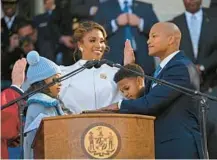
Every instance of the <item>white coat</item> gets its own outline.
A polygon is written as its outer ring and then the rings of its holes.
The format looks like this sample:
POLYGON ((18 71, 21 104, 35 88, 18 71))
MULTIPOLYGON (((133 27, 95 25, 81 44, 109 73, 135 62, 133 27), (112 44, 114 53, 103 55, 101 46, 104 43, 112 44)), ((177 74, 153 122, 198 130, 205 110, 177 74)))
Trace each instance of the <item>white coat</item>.
MULTIPOLYGON (((62 82, 62 84, 60 94, 60 98, 64 102, 65 106, 69 108, 73 113, 80 113, 85 110, 94 110, 110 105, 110 104, 118 102, 119 100, 123 98, 121 94, 118 90, 116 83, 113 80, 115 74, 118 70, 117 68, 113 68, 105 64, 100 67, 100 68, 95 69, 97 68, 86 69, 72 77, 62 82)), ((65 67, 66 66, 61 66, 62 75, 64 75, 77 69, 86 63, 86 60, 79 60, 78 62, 73 65, 65 67)))

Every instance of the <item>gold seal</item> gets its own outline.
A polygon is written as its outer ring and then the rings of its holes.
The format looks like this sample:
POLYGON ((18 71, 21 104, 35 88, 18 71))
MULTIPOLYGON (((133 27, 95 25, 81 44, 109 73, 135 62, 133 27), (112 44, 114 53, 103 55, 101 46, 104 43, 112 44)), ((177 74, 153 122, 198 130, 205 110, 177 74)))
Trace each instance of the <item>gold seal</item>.
POLYGON ((114 157, 118 152, 120 148, 120 137, 118 133, 115 129, 108 125, 102 124, 97 124, 99 125, 95 125, 88 129, 83 136, 83 140, 82 138, 83 143, 82 145, 85 151, 91 158, 104 159, 114 157))

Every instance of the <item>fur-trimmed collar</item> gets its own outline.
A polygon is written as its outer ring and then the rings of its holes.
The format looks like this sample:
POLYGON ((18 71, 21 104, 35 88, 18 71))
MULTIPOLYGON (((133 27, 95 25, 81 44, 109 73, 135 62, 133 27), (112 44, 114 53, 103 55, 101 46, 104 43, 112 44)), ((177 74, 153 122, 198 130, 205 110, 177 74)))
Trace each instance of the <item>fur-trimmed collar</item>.
POLYGON ((47 95, 43 93, 36 93, 36 94, 32 96, 27 100, 27 104, 29 105, 33 103, 37 103, 41 104, 46 107, 54 107, 58 106, 59 102, 58 100, 47 95))

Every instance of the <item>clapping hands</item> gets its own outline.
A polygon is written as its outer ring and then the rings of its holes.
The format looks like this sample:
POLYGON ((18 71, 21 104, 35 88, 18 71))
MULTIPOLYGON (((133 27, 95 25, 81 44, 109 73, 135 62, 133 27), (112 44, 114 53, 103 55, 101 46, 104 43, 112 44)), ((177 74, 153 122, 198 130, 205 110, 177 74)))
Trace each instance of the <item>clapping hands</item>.
POLYGON ((129 26, 139 27, 140 23, 140 17, 133 13, 123 13, 119 15, 116 20, 117 20, 117 24, 120 26, 131 25, 129 26))

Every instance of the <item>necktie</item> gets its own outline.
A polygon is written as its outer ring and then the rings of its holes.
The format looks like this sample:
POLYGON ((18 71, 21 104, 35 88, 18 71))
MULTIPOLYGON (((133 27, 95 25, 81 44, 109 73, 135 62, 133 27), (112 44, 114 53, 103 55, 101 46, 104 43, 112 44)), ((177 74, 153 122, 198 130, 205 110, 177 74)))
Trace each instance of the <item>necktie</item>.
POLYGON ((162 69, 160 65, 158 65, 158 66, 154 73, 154 78, 156 78, 161 70, 162 69))
POLYGON ((7 22, 6 21, 8 29, 10 30, 12 26, 12 18, 9 18, 7 22))
POLYGON ((198 52, 199 34, 199 30, 198 28, 199 26, 198 21, 195 15, 193 15, 191 16, 190 31, 191 39, 193 47, 194 55, 195 58, 197 58, 198 52))
MULTIPOLYGON (((160 72, 162 68, 161 68, 159 64, 158 66, 154 73, 153 77, 156 78, 160 72)), ((151 86, 156 82, 154 81, 152 81, 151 86)))
MULTIPOLYGON (((126 27, 125 25, 125 39, 127 39, 131 41, 131 45, 132 43, 132 37, 131 28, 128 24, 126 27)), ((125 0, 124 3, 124 13, 129 13, 129 10, 128 1, 125 0)))

